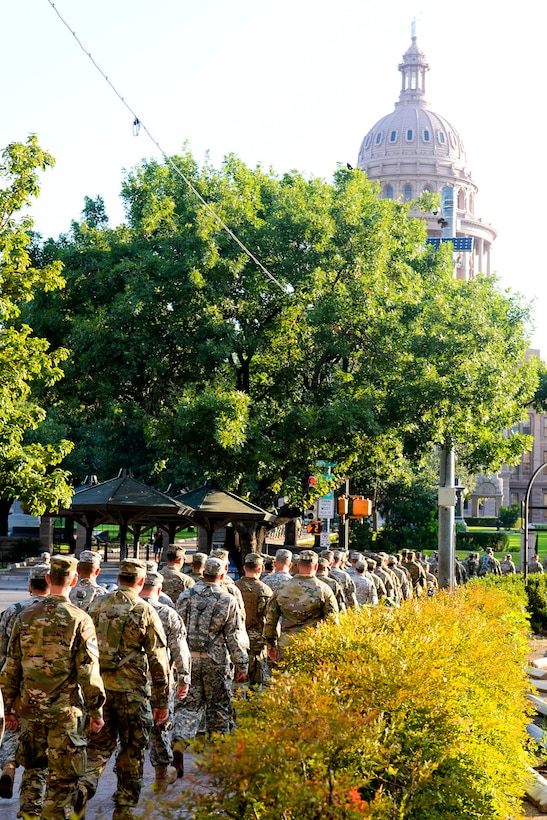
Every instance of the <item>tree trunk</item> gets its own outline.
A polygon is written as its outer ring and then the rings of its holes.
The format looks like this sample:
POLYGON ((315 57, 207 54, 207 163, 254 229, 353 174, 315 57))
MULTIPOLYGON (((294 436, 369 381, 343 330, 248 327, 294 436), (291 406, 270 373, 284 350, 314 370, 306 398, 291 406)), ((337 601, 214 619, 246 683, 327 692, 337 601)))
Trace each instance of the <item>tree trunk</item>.
POLYGON ((13 499, 0 499, 0 536, 8 536, 8 518, 9 512, 13 499))

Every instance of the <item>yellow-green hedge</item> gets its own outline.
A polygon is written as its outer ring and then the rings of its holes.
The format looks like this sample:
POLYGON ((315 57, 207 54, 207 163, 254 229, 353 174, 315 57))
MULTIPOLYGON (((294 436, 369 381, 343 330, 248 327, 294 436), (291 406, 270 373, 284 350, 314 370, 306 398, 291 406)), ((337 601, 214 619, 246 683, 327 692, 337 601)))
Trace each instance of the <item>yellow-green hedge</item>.
POLYGON ((201 765, 212 787, 203 794, 203 782, 186 795, 185 806, 195 820, 216 817, 259 820, 351 820, 355 818, 433 820, 456 818, 504 819, 519 816, 519 802, 524 790, 526 765, 533 763, 526 751, 527 681, 524 671, 528 628, 523 590, 515 584, 512 589, 462 588, 393 610, 378 608, 345 613, 340 626, 324 624, 294 640, 285 667, 266 691, 238 704, 238 727, 231 736, 215 736, 201 749, 201 765))

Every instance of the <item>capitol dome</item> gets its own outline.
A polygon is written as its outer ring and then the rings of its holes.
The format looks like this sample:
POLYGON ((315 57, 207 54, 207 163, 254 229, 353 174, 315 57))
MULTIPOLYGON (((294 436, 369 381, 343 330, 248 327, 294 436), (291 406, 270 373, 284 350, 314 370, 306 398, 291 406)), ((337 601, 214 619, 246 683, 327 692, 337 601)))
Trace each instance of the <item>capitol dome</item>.
POLYGON ((474 216, 475 200, 478 189, 469 170, 462 140, 456 129, 443 117, 431 110, 425 96, 425 80, 429 65, 413 33, 411 45, 403 56, 403 61, 398 67, 402 75, 402 85, 399 98, 393 111, 379 120, 367 133, 361 145, 357 164, 371 180, 380 182, 383 197, 408 201, 415 200, 425 191, 436 193, 453 201, 453 209, 450 214, 429 214, 426 218, 429 237, 436 238, 473 237, 473 251, 456 258, 456 274, 462 278, 470 278, 480 271, 490 274, 490 251, 497 232, 491 226, 474 216))

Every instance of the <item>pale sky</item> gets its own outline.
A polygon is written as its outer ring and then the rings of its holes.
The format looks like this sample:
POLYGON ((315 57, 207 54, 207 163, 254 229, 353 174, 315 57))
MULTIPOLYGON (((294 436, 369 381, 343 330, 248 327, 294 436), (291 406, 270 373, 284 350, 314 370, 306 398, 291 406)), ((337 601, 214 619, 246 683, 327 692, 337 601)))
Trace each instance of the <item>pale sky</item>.
MULTIPOLYGON (((547 359, 547 281, 543 234, 546 131, 542 102, 547 6, 542 0, 525 0, 505 13, 499 0, 461 0, 456 4, 417 0, 415 5, 404 0, 339 0, 330 4, 316 0, 233 0, 229 3, 218 0, 55 0, 55 7, 163 150, 174 155, 186 143, 200 164, 207 154, 217 167, 227 153, 235 153, 250 166, 272 167, 279 175, 291 169, 330 180, 338 162, 356 164, 360 143, 372 124, 393 110, 401 86, 397 67, 410 43, 411 20, 416 17, 418 42, 430 65, 425 84, 430 107, 453 125, 462 138, 472 176, 480 188, 474 213, 498 230, 491 263, 506 287, 536 301, 533 343, 547 359)), ((134 137, 131 115, 61 21, 48 0, 16 0, 3 9, 0 57, 3 109, 0 125, 0 147, 36 132, 41 145, 57 158, 56 166, 42 176, 42 192, 31 211, 41 235, 56 237, 80 216, 85 196, 103 196, 112 226, 124 220, 119 194, 124 172, 146 158, 162 158, 156 146, 144 132, 134 137)))

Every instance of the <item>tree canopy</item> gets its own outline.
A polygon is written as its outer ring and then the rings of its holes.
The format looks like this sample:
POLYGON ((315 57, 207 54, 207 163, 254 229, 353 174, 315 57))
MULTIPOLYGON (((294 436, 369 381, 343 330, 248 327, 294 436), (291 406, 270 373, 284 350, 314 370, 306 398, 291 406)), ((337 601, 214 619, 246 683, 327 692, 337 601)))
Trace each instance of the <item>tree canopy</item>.
MULTIPOLYGON (((51 292, 62 287, 61 263, 54 259, 49 264, 37 266, 32 264, 29 246, 32 220, 20 213, 39 192, 38 172, 53 164, 53 158, 40 148, 35 136, 30 136, 26 143, 12 143, 3 150, 0 165, 0 498, 6 501, 18 497, 33 514, 39 514, 69 500, 71 494, 66 472, 58 466, 70 451, 72 445, 66 440, 53 438, 46 424, 46 411, 37 396, 51 388, 63 375, 61 364, 69 353, 62 346, 52 350, 47 340, 35 335, 30 325, 21 320, 21 313, 38 291, 51 292)), ((0 530, 5 527, 5 516, 0 530)))
POLYGON ((260 167, 252 170, 232 155, 219 168, 199 167, 188 151, 167 164, 147 160, 127 174, 122 190, 127 224, 109 229, 102 201, 87 200, 83 215, 66 236, 34 246, 37 266, 62 262, 67 285, 62 291, 43 293, 28 307, 29 322, 56 347, 65 345, 71 353, 62 366, 67 376, 50 394, 50 417, 76 446, 67 463, 77 477, 93 471, 106 479, 124 465, 141 477, 161 485, 193 486, 209 476, 264 506, 277 495, 287 496, 289 506, 302 507, 308 494, 307 478, 319 459, 336 463, 335 477, 357 472, 369 487, 385 486, 406 458, 418 459, 435 444, 453 442, 467 468, 496 469, 502 462, 515 463, 530 440, 509 429, 519 420, 537 385, 537 364, 525 361, 529 307, 516 295, 501 292, 495 278, 478 277, 468 283, 453 278, 451 248, 434 249, 425 243, 425 224, 410 215, 411 205, 382 198, 360 170, 338 169, 331 183, 292 172, 279 176, 260 167), (272 281, 238 246, 172 167, 176 165, 277 281, 272 281))

